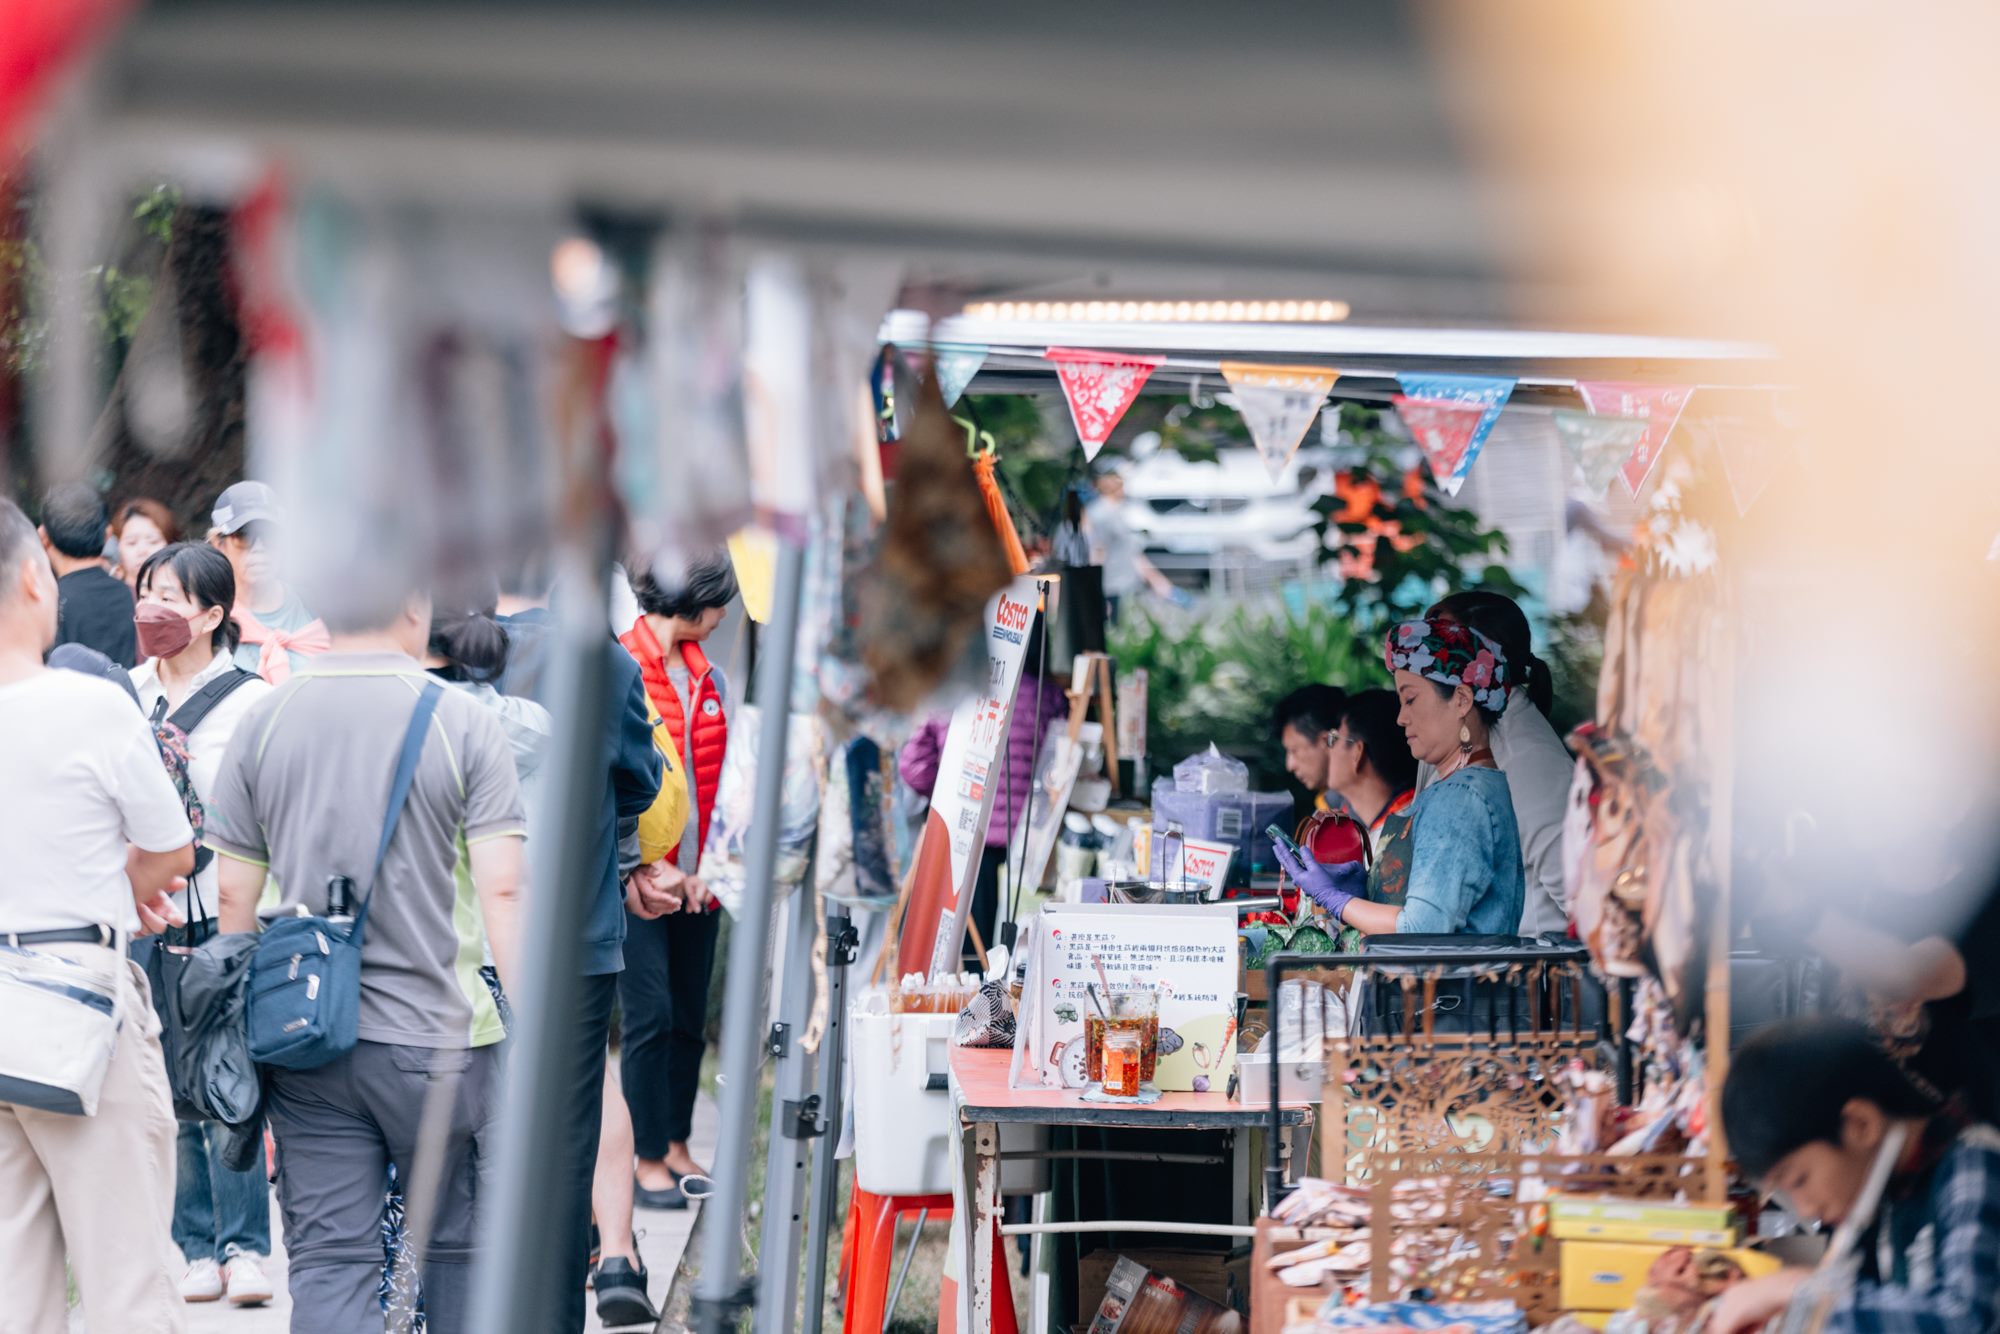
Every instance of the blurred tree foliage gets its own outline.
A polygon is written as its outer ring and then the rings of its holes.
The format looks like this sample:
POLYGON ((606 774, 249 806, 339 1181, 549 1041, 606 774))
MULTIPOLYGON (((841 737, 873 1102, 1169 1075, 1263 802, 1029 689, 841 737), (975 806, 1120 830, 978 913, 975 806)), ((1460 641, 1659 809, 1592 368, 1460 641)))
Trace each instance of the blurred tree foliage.
MULTIPOLYGON (((199 537, 202 518, 217 493, 244 472, 243 410, 247 364, 229 289, 229 224, 222 211, 188 203, 169 185, 156 185, 133 199, 106 260, 88 270, 91 320, 105 377, 105 399, 89 445, 99 466, 94 480, 113 503, 142 494, 164 501, 199 537), (180 378, 184 410, 143 440, 133 431, 127 376, 139 348, 159 361, 151 370, 180 378)), ((46 269, 31 226, 37 197, 17 181, 0 234, 0 376, 5 382, 7 461, 11 490, 31 493, 39 482, 30 446, 34 432, 29 389, 47 359, 46 269)))
POLYGON ((1190 612, 1154 605, 1127 613, 1109 635, 1109 648, 1122 673, 1139 667, 1148 671, 1148 752, 1155 776, 1212 743, 1251 766, 1253 787, 1280 791, 1288 782, 1281 746, 1270 721, 1274 704, 1285 692, 1307 682, 1324 682, 1355 690, 1388 684, 1378 654, 1360 654, 1346 620, 1327 599, 1309 594, 1295 607, 1281 603, 1190 612))

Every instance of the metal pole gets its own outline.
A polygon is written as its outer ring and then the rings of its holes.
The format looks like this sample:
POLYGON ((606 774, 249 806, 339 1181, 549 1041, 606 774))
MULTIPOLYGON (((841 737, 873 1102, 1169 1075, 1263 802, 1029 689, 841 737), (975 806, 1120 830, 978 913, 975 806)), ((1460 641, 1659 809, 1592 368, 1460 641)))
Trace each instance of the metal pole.
POLYGON ((516 976, 504 979, 517 998, 491 1207, 482 1210, 492 1233, 476 1259, 472 1328, 502 1334, 540 1334, 562 1326, 561 1312, 585 1299, 581 1293, 564 1291, 562 1245, 582 1243, 580 1238, 551 1238, 547 1228, 550 1204, 567 1190, 568 1155, 550 1148, 563 1143, 573 1116, 574 1082, 565 1073, 573 1058, 585 919, 598 887, 588 882, 597 863, 595 843, 605 784, 604 733, 610 642, 606 620, 608 561, 575 547, 564 554, 552 679, 557 754, 553 788, 546 793, 557 821, 553 837, 531 848, 532 880, 516 976))
POLYGON ((909 1246, 905 1253, 884 1308, 881 1334, 885 1334, 893 1320, 893 1312, 899 1300, 921 1238, 921 1234, 929 1213, 928 1207, 919 1211, 909 1246))
POLYGON ((845 990, 847 970, 858 956, 859 937, 845 912, 829 915, 826 921, 827 1026, 819 1053, 819 1092, 824 1131, 813 1144, 804 1295, 803 1334, 820 1334, 823 1318, 828 1243, 833 1220, 838 1169, 836 1153, 845 1118, 843 1099, 845 1027, 845 990))
POLYGON ((729 1334, 752 1291, 741 1275, 740 1228, 747 1202, 747 1179, 759 1088, 758 1058, 763 1042, 761 997, 787 744, 789 701, 804 563, 804 545, 792 537, 781 537, 768 642, 760 649, 755 694, 762 713, 752 827, 756 834, 747 852, 744 899, 731 936, 722 1035, 721 1139, 714 1174, 716 1189, 703 1207, 716 1213, 690 1314, 700 1334, 729 1334))
POLYGON ((806 1052, 799 1041, 808 1021, 812 998, 812 957, 817 935, 816 890, 811 873, 791 897, 776 1019, 768 1033, 768 1050, 774 1059, 773 1110, 764 1186, 763 1223, 757 1271, 758 1293, 753 1325, 757 1330, 777 1334, 792 1328, 798 1292, 798 1259, 805 1220, 806 1177, 812 1141, 825 1138, 826 1122, 819 1096, 813 1093, 815 1053, 806 1052))

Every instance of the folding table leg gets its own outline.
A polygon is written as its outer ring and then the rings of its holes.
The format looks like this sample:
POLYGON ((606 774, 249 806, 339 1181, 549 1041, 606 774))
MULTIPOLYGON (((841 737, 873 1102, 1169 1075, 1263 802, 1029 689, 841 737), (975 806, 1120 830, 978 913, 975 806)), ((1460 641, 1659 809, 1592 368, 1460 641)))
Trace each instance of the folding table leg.
POLYGON ((971 1279, 972 1329, 978 1331, 992 1331, 993 1292, 995 1282, 1009 1281, 1005 1273, 996 1273, 996 1243, 998 1236, 1000 1167, 998 1126, 992 1123, 980 1123, 973 1127, 973 1146, 975 1157, 971 1226, 971 1279))

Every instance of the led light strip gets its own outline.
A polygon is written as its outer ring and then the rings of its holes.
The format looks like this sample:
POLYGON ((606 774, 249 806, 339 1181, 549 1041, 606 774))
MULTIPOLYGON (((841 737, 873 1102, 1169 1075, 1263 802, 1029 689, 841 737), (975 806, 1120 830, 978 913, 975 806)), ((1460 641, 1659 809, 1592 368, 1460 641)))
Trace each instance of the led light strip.
POLYGON ((1349 317, 1350 305, 1339 300, 1287 300, 1059 301, 1011 301, 970 303, 962 311, 966 317, 993 320, 1040 320, 1102 322, 1260 323, 1339 322, 1349 317))

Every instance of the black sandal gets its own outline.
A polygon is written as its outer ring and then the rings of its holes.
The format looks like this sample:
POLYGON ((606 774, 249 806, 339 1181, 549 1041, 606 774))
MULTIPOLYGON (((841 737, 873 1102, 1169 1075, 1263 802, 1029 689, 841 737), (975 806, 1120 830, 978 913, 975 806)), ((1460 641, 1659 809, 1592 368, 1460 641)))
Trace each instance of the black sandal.
POLYGON ((660 1317, 647 1292, 648 1273, 642 1263, 636 1266, 623 1258, 613 1257, 602 1261, 593 1272, 597 1311, 600 1322, 607 1328, 657 1324, 660 1317))

